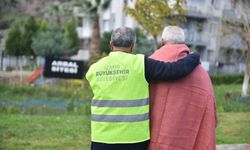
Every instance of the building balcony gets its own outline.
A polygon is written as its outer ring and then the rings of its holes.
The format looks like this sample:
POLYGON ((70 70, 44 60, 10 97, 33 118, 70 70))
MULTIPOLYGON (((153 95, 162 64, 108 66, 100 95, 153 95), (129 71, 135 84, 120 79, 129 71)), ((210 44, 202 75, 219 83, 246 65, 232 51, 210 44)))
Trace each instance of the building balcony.
POLYGON ((196 19, 202 21, 208 20, 207 19, 208 17, 204 14, 200 12, 192 10, 188 10, 186 16, 188 18, 196 19))
POLYGON ((191 4, 187 4, 183 6, 187 9, 187 12, 186 17, 200 20, 206 20, 208 18, 206 14, 205 14, 203 9, 199 6, 191 4))
POLYGON ((199 46, 202 47, 207 47, 207 43, 203 41, 196 41, 188 40, 187 38, 186 43, 189 45, 199 46))
POLYGON ((197 35, 199 34, 190 33, 190 32, 186 34, 189 36, 186 36, 186 42, 188 45, 192 45, 202 47, 207 47, 208 44, 208 40, 204 37, 206 36, 202 36, 205 34, 201 34, 197 35))
POLYGON ((235 49, 246 49, 246 45, 242 39, 238 37, 233 37, 226 39, 221 42, 221 46, 222 48, 235 49))
POLYGON ((223 17, 225 20, 235 22, 233 21, 237 22, 235 21, 240 21, 240 14, 235 11, 237 10, 231 9, 226 9, 224 10, 223 11, 223 17))

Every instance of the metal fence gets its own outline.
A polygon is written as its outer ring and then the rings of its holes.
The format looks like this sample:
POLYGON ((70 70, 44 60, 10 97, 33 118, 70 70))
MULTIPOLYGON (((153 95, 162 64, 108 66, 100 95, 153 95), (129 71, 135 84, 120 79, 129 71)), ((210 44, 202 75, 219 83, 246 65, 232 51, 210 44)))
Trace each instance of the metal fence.
POLYGON ((14 113, 33 114, 39 114, 58 115, 68 113, 79 113, 84 109, 88 109, 84 107, 89 103, 83 100, 68 100, 52 98, 37 98, 11 97, 0 97, 0 101, 1 109, 0 111, 10 113, 14 113))

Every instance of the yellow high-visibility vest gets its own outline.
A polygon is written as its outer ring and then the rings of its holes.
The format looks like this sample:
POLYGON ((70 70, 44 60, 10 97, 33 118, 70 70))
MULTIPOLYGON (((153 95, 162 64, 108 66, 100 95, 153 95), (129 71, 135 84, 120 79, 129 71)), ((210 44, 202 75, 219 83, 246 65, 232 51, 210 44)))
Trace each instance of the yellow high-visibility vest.
POLYGON ((149 140, 149 102, 148 83, 145 78, 144 60, 144 56, 139 54, 135 55, 123 52, 111 52, 108 56, 100 60, 96 63, 92 65, 86 75, 86 77, 89 82, 94 94, 91 105, 91 140, 95 142, 108 143, 137 143, 149 140))

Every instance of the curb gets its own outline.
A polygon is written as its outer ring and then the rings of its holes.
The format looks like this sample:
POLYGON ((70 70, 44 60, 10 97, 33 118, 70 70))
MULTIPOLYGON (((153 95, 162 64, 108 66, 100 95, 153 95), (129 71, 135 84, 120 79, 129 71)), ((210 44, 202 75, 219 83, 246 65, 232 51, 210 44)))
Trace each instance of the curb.
POLYGON ((232 144, 228 145, 218 145, 216 146, 216 150, 250 150, 250 144, 232 144))

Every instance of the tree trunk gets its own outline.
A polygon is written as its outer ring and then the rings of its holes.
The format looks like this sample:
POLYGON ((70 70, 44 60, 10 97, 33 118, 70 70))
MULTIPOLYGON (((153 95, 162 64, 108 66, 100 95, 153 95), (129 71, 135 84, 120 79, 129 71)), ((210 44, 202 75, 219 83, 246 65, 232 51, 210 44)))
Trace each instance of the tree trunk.
POLYGON ((19 68, 20 66, 20 83, 24 82, 23 81, 23 67, 21 63, 20 64, 19 68))
POLYGON ((34 55, 32 59, 33 63, 33 67, 32 65, 33 70, 36 70, 37 68, 37 56, 34 55))
POLYGON ((90 44, 90 48, 89 52, 90 56, 89 63, 90 65, 97 61, 100 56, 101 48, 101 41, 100 32, 99 21, 99 17, 97 14, 94 18, 93 23, 93 28, 91 40, 90 44))
POLYGON ((17 54, 16 56, 16 71, 18 71, 18 60, 19 56, 17 54))
MULTIPOLYGON (((242 88, 242 95, 241 93, 242 97, 247 97, 248 95, 249 84, 250 70, 250 59, 249 61, 248 57, 247 55, 245 62, 246 60, 244 74, 244 78, 242 88)), ((248 53, 247 54, 248 56, 248 53)))
POLYGON ((154 40, 154 50, 157 50, 159 46, 157 39, 157 35, 155 35, 153 36, 154 40))
POLYGON ((242 92, 241 96, 243 97, 247 97, 248 95, 249 84, 250 70, 250 42, 249 35, 247 35, 250 33, 250 32, 249 28, 245 28, 248 29, 244 32, 247 33, 248 33, 248 34, 244 34, 245 35, 244 37, 246 40, 247 48, 248 48, 245 53, 245 63, 244 78, 242 88, 242 92))
POLYGON ((0 70, 3 71, 3 62, 4 56, 4 52, 2 50, 1 55, 1 65, 0 70))

